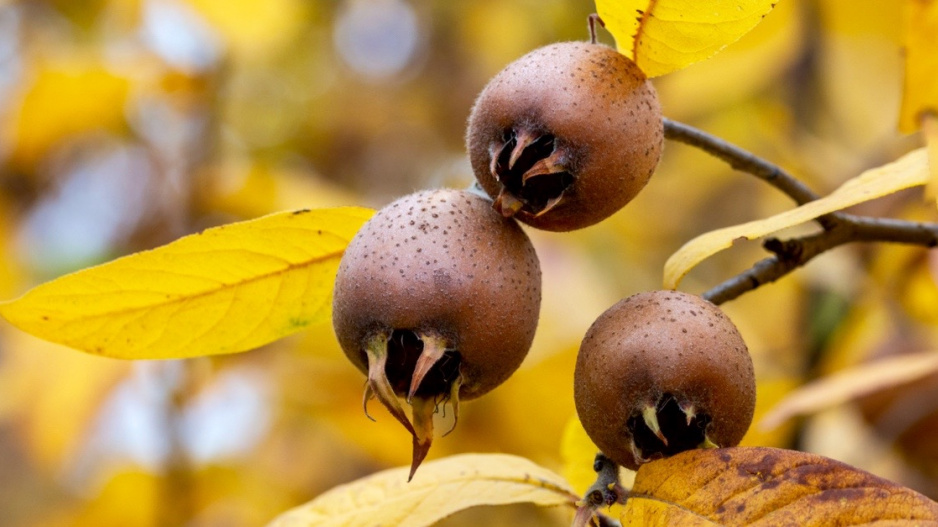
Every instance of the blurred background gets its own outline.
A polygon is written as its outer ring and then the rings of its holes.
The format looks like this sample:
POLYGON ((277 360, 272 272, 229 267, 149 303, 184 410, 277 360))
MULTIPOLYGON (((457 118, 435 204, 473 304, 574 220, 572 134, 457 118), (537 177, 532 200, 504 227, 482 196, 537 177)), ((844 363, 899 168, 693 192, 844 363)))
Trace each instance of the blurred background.
MULTIPOLYGON (((422 187, 467 186, 472 180, 463 142, 465 123, 475 96, 498 69, 535 47, 558 40, 586 39, 591 2, 568 0, 332 0, 0 0, 0 298, 13 298, 39 282, 210 227, 286 209, 356 204, 376 207, 422 187)), ((410 436, 376 404, 377 424, 360 412, 364 378, 344 359, 328 324, 244 354, 184 361, 128 362, 94 357, 35 339, 2 322, 0 326, 0 522, 5 526, 257 526, 339 484, 410 461, 410 436)), ((877 358, 938 348, 938 254, 918 248, 857 246, 832 251, 792 276, 724 305, 750 345, 759 379, 757 420, 745 444, 799 448, 842 459, 938 498, 938 377, 928 377, 768 431, 758 428, 758 418, 794 388, 823 375, 877 358)), ((871 0, 783 0, 757 29, 714 59, 655 80, 667 116, 703 128, 783 165, 823 194, 866 168, 878 166, 921 144, 919 138, 895 132, 902 81, 900 14, 893 3, 871 0)), ((544 269, 544 302, 538 337, 522 369, 494 393, 463 406, 458 429, 435 442, 428 459, 464 452, 504 452, 522 455, 568 476, 582 491, 589 482, 592 453, 574 419, 572 372, 578 343, 593 319, 623 296, 660 287, 662 264, 682 243, 708 230, 773 214, 792 206, 784 196, 688 147, 669 142, 656 177, 628 207, 604 223, 572 234, 530 232, 544 269)), ((763 257, 758 243, 745 243, 707 261, 689 275, 681 289, 699 294, 763 257)), ((567 524, 568 514, 520 506, 469 511, 444 521, 445 525, 567 524)), ((906 191, 864 206, 857 212, 934 221, 936 213, 923 204, 920 191, 906 191)))

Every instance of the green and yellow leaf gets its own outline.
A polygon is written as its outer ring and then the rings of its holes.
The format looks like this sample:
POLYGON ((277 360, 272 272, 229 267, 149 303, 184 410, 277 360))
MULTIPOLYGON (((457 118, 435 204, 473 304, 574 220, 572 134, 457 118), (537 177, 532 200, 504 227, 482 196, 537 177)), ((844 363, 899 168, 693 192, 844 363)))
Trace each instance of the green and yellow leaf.
POLYGON ((596 0, 596 8, 606 27, 615 38, 620 52, 633 59, 649 77, 655 77, 681 69, 692 64, 709 58, 750 31, 770 12, 778 0, 745 0, 741 1, 717 0, 704 2, 684 0, 596 0))
POLYGON ((34 288, 16 300, 0 304, 0 314, 15 326, 40 338, 98 355, 128 359, 173 359, 246 351, 329 319, 333 284, 341 256, 352 237, 373 212, 365 208, 347 207, 278 213, 253 220, 212 228, 152 250, 138 253, 64 276, 34 288))
POLYGON ((694 267, 708 257, 733 245, 735 241, 756 239, 812 220, 820 216, 908 188, 926 184, 929 178, 928 155, 922 147, 887 165, 866 171, 845 183, 829 195, 796 208, 767 218, 708 232, 686 243, 667 260, 664 269, 664 288, 676 289, 682 278, 694 267))
POLYGON ((405 467, 387 470, 330 490, 310 502, 286 512, 270 523, 267 527, 356 527, 364 525, 379 525, 417 527, 428 526, 457 512, 474 506, 531 503, 541 506, 572 506, 579 498, 562 477, 524 458, 501 454, 462 454, 422 464, 411 482, 407 482, 409 468, 405 467))
POLYGON ((938 504, 919 493, 840 462, 817 455, 788 450, 760 447, 737 447, 722 449, 691 450, 675 456, 643 465, 638 471, 635 483, 620 517, 623 526, 718 525, 772 526, 779 525, 862 525, 877 523, 892 525, 938 525, 938 504))

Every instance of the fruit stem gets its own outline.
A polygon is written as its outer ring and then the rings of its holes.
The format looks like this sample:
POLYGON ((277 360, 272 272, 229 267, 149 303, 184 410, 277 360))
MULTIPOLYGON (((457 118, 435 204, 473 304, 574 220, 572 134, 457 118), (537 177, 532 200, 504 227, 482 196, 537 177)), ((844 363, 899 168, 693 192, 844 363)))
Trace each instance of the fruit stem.
POLYGON ((588 30, 591 44, 597 44, 598 42, 597 27, 596 29, 597 24, 602 27, 606 27, 604 22, 597 13, 593 13, 587 16, 588 24, 588 30))
POLYGON ((619 466, 600 451, 595 457, 593 468, 597 473, 597 479, 586 491, 583 498, 577 504, 577 511, 573 523, 573 527, 585 527, 594 516, 598 518, 600 525, 606 524, 605 519, 598 511, 599 508, 617 503, 624 504, 630 492, 619 483, 619 466))

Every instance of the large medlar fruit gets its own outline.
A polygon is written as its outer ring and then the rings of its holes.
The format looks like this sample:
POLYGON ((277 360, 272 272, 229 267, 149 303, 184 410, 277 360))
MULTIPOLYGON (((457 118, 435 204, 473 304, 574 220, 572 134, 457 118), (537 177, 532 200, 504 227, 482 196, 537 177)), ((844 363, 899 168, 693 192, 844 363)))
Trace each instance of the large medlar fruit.
POLYGON ((469 117, 467 143, 473 170, 480 185, 493 197, 496 210, 538 228, 554 231, 568 231, 595 224, 617 211, 634 197, 649 179, 659 161, 663 140, 663 120, 656 91, 636 64, 615 50, 604 45, 581 42, 563 42, 542 47, 511 63, 491 80, 478 97, 469 117))
POLYGON ((755 383, 753 365, 745 344, 732 322, 713 304, 697 296, 674 291, 652 291, 638 294, 621 301, 602 314, 589 329, 580 347, 575 370, 575 405, 584 429, 603 453, 618 464, 634 470, 643 463, 661 457, 667 457, 692 448, 711 446, 735 446, 744 436, 751 422, 755 406, 755 383))
POLYGON ((352 362, 368 376, 364 402, 375 396, 413 435, 412 475, 429 451, 433 429, 432 416, 439 402, 450 402, 456 415, 459 401, 478 397, 506 380, 519 367, 532 342, 539 315, 541 279, 539 263, 531 243, 517 223, 494 212, 488 199, 469 191, 439 190, 420 192, 401 198, 382 209, 354 236, 342 259, 335 283, 333 323, 340 345, 352 362), (412 407, 412 420, 408 420, 397 397, 404 397, 412 407))

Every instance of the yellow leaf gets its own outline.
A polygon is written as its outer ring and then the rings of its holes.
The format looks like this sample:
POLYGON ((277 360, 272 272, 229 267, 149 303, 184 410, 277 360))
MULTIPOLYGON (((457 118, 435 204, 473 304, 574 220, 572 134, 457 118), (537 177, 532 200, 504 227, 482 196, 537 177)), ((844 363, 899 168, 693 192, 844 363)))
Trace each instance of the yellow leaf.
POLYGON ((938 114, 938 85, 935 81, 938 76, 938 0, 905 0, 905 70, 904 89, 899 127, 901 131, 908 133, 915 131, 921 124, 922 117, 927 113, 938 114))
POLYGON ((615 38, 620 51, 634 60, 650 78, 675 71, 710 57, 754 28, 779 0, 713 0, 705 2, 682 0, 596 0, 597 12, 615 38))
MULTIPOLYGON (((731 46, 710 59, 662 78, 654 84, 671 117, 692 121, 694 117, 709 116, 724 120, 732 119, 732 112, 745 114, 747 123, 757 122, 757 118, 742 103, 751 101, 754 95, 778 84, 783 76, 788 73, 801 58, 808 43, 802 1, 785 1, 777 6, 769 17, 731 46)), ((785 129, 778 121, 772 121, 772 125, 785 129)))
POLYGON ((333 283, 342 253, 353 235, 374 211, 352 207, 278 213, 249 221, 229 224, 186 237, 156 249, 135 254, 62 277, 32 289, 19 299, 0 305, 0 314, 14 325, 38 337, 95 354, 126 359, 169 359, 237 352, 252 349, 329 318, 333 283))
POLYGON ((932 351, 912 354, 906 354, 875 361, 827 376, 804 386, 794 391, 764 417, 759 424, 760 428, 771 429, 779 425, 787 419, 796 415, 814 413, 879 391, 904 385, 938 372, 938 353, 932 351))
POLYGON ((316 8, 316 2, 303 2, 299 0, 242 0, 234 3, 222 0, 188 0, 210 24, 222 34, 234 52, 242 56, 255 57, 262 56, 283 46, 302 29, 306 11, 316 8))
POLYGON ((124 124, 124 105, 130 89, 129 81, 116 75, 97 59, 81 57, 71 57, 42 66, 26 91, 18 112, 11 114, 11 120, 5 123, 6 133, 10 135, 15 146, 11 157, 21 168, 31 170, 46 152, 60 141, 74 135, 97 130, 119 131, 124 124))
POLYGON ((524 458, 502 454, 463 454, 425 463, 408 484, 409 468, 390 469, 332 489, 309 502, 286 512, 270 523, 267 527, 331 527, 377 525, 417 527, 430 525, 457 512, 474 506, 531 503, 541 506, 573 505, 578 497, 562 477, 524 458))
POLYGON ((583 495, 596 479, 597 475, 593 468, 593 462, 599 449, 588 436, 577 416, 573 415, 569 420, 564 430, 561 442, 561 456, 563 460, 563 475, 570 483, 579 495, 583 495))
POLYGON ((755 239, 814 219, 820 216, 911 187, 925 184, 929 177, 927 154, 924 148, 914 151, 894 162, 865 172, 850 180, 826 197, 771 217, 709 232, 689 241, 668 258, 664 270, 664 288, 676 289, 682 278, 695 266, 708 257, 731 246, 735 241, 755 239))
POLYGON ((812 454, 764 447, 738 447, 722 449, 697 449, 643 465, 640 469, 621 518, 623 526, 722 525, 774 526, 779 525, 864 525, 881 522, 891 525, 935 525, 938 521, 938 504, 919 493, 840 462, 812 454))

